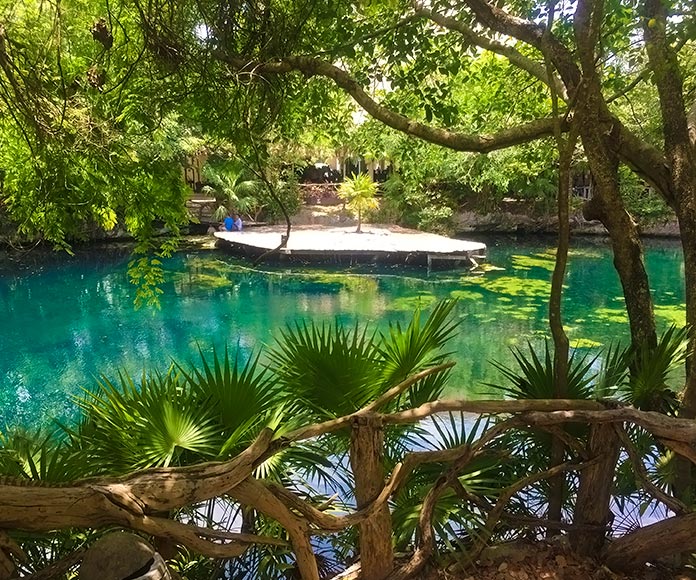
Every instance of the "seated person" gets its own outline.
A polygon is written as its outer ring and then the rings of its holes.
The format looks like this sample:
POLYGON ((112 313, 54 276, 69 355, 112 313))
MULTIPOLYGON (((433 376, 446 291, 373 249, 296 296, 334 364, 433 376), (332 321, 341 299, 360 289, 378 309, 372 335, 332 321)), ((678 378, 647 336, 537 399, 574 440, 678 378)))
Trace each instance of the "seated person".
POLYGON ((222 231, 233 231, 234 227, 234 220, 231 214, 229 212, 226 217, 223 220, 223 222, 219 229, 222 231))
POLYGON ((241 218, 238 214, 234 214, 233 216, 233 220, 232 231, 242 231, 243 225, 241 218))

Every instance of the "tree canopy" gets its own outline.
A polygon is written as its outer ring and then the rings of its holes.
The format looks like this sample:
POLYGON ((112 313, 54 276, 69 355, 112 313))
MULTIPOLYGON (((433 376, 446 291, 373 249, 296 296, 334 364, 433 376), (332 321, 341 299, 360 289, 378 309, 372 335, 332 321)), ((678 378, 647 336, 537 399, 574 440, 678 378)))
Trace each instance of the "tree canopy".
MULTIPOLYGON (((0 211, 20 230, 65 248, 90 225, 107 229, 119 222, 140 240, 139 251, 171 252, 173 243, 153 241, 155 231, 166 228, 175 238, 187 218, 180 160, 204 147, 232 150, 258 180, 273 188, 271 158, 289 142, 337 147, 351 143, 373 157, 388 154, 402 166, 400 198, 423 186, 441 163, 445 174, 475 190, 491 182, 502 188, 541 187, 556 193, 562 232, 550 311, 556 352, 521 361, 522 372, 554 387, 555 404, 497 406, 523 412, 481 431, 475 445, 463 434, 423 462, 455 460, 453 468, 407 500, 421 503, 418 547, 410 563, 392 573, 407 577, 435 547, 431 523, 437 501, 449 489, 454 503, 466 492, 459 469, 485 450, 499 461, 509 442, 501 438, 507 429, 553 427, 536 448, 548 468, 531 476, 534 484, 575 468, 580 471, 574 524, 594 531, 572 539, 583 553, 597 552, 604 542, 616 466, 623 446, 645 488, 678 515, 664 527, 686 534, 693 514, 681 517, 691 499, 691 466, 682 459, 671 496, 666 496, 635 458, 638 445, 620 425, 629 420, 654 434, 639 457, 660 457, 664 447, 692 459, 693 425, 663 415, 696 416, 696 74, 696 7, 688 0, 580 0, 576 2, 395 0, 342 2, 311 0, 221 2, 217 0, 0 1, 0 211), (560 314, 570 161, 581 154, 597 188, 584 210, 587 217, 600 220, 607 229, 630 320, 631 349, 608 357, 616 372, 611 376, 631 391, 631 404, 660 412, 605 408, 596 402, 562 403, 562 385, 588 370, 569 359, 560 314), (678 218, 683 251, 688 334, 672 333, 658 339, 638 226, 626 207, 622 186, 626 171, 654 188, 678 218), (662 389, 669 362, 686 362, 686 384, 680 405, 662 389), (559 420, 593 425, 581 437, 557 427, 559 420), (348 97, 372 119, 355 128, 348 122, 355 110, 348 97), (644 376, 655 371, 646 395, 644 376)), ((140 392, 127 378, 119 388, 103 382, 99 398, 84 403, 88 418, 71 437, 79 456, 88 440, 118 464, 115 474, 132 467, 167 466, 190 457, 224 456, 228 463, 82 483, 63 489, 31 492, 53 507, 82 498, 93 512, 57 519, 35 516, 33 530, 104 522, 123 524, 221 556, 235 554, 251 541, 277 543, 277 538, 217 536, 156 515, 230 491, 237 501, 283 524, 304 578, 319 577, 309 538, 323 512, 276 486, 281 502, 250 473, 291 443, 334 431, 335 423, 304 426, 286 436, 244 429, 247 418, 221 429, 207 413, 238 405, 229 399, 213 406, 205 382, 245 382, 252 400, 263 383, 252 371, 216 361, 202 370, 162 376, 140 392), (132 413, 131 405, 155 428, 122 432, 121 451, 134 451, 138 437, 147 439, 146 455, 121 457, 113 450, 112 414, 132 413), (162 474, 182 481, 181 496, 162 500, 162 474), (177 410, 176 402, 185 395, 197 402, 194 410, 177 410), (193 472, 214 481, 202 496, 193 472), (233 540, 224 550, 209 538, 233 540), (152 401, 173 397, 159 408, 152 401)), ((437 360, 398 359, 401 350, 439 345, 447 336, 432 336, 415 320, 407 330, 396 329, 378 344, 356 330, 304 328, 286 331, 284 346, 275 352, 278 380, 297 386, 326 371, 325 354, 346 356, 328 371, 364 370, 358 390, 373 387, 362 409, 319 410, 354 428, 349 455, 354 468, 355 500, 362 540, 384 558, 365 565, 383 576, 393 572, 390 515, 386 502, 406 471, 392 464, 392 481, 385 488, 381 421, 406 422, 405 415, 375 413, 385 400, 403 409, 404 377, 423 368, 444 374, 437 360)), ((489 537, 517 483, 494 493, 494 505, 483 491, 475 496, 480 534, 489 537)), ((434 401, 442 384, 416 374, 426 400, 409 401, 426 416, 438 409, 472 410, 466 403, 451 407, 434 401)), ((609 561, 645 556, 639 533, 611 546, 609 561)), ((217 174, 219 185, 231 197, 242 174, 229 168, 217 174)), ((132 274, 152 287, 157 282, 146 262, 136 262, 132 274)), ((529 376, 506 374, 520 393, 531 394, 529 376)), ((6 528, 26 517, 26 505, 4 513, 6 528)), ((35 459, 56 450, 52 442, 24 462, 40 476, 35 459)), ((5 486, 19 498, 29 497, 21 484, 5 486)), ((328 528, 348 525, 328 517, 328 528)), ((410 540, 413 527, 396 534, 410 540)), ((549 506, 551 524, 562 524, 549 506)), ((277 426, 278 418, 264 416, 264 422, 277 426)))

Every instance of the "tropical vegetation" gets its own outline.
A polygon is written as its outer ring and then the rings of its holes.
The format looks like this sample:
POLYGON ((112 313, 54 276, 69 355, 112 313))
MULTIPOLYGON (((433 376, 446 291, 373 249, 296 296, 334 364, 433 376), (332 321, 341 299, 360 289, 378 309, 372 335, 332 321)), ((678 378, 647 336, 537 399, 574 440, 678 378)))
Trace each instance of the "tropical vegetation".
POLYGON ((339 197, 346 203, 346 207, 351 211, 357 213, 357 224, 356 233, 361 233, 362 219, 363 214, 367 211, 377 209, 379 205, 379 201, 375 197, 377 193, 377 187, 369 175, 363 173, 355 176, 346 178, 339 186, 337 192, 339 197))
MULTIPOLYGON (((671 376, 686 351, 686 333, 672 328, 664 333, 650 362, 630 371, 646 353, 616 346, 603 353, 601 370, 587 357, 570 360, 568 399, 556 400, 552 354, 516 353, 518 368, 502 368, 507 401, 440 400, 452 366, 446 345, 457 330, 452 301, 437 304, 427 317, 417 312, 408 326, 392 325, 386 333, 356 326, 295 324, 283 330, 272 347, 245 360, 233 352, 202 354, 197 364, 174 364, 164 373, 153 371, 136 380, 122 373, 115 382, 103 377, 77 401, 82 412, 79 422, 29 434, 18 426, 2 433, 0 459, 4 500, 0 523, 13 534, 3 542, 3 565, 26 572, 63 567, 69 574, 87 545, 114 526, 130 528, 152 539, 185 578, 234 578, 331 577, 359 556, 364 578, 415 577, 430 559, 469 566, 489 542, 538 535, 552 523, 546 517, 552 475, 567 473, 567 490, 562 503, 564 520, 585 526, 581 535, 571 531, 573 546, 585 551, 601 549, 607 533, 616 536, 604 557, 616 569, 630 569, 656 557, 656 547, 642 551, 631 544, 651 527, 621 535, 621 527, 589 531, 588 517, 597 507, 596 496, 583 501, 583 488, 599 475, 591 469, 607 460, 593 448, 610 442, 595 440, 597 430, 614 431, 616 440, 607 492, 617 514, 637 520, 647 510, 685 514, 673 529, 688 529, 688 508, 674 496, 674 452, 682 452, 694 428, 676 416, 679 406, 671 376), (553 441, 560 431, 567 446, 563 463, 550 467, 553 441), (411 551, 414 555, 405 564, 396 564, 394 551, 411 551)), ((687 546, 661 543, 660 551, 682 550, 687 546)))
POLYGON ((509 401, 438 401, 449 368, 442 350, 454 329, 447 303, 382 336, 361 327, 289 327, 273 349, 246 362, 229 353, 141 377, 104 378, 80 403, 82 420, 51 433, 6 429, 2 443, 3 484, 1 527, 0 555, 8 578, 23 553, 39 566, 87 541, 104 525, 123 527, 185 547, 176 551, 186 575, 204 574, 280 577, 294 567, 302 578, 315 579, 359 555, 364 578, 405 578, 415 576, 435 554, 474 560, 489 540, 566 529, 575 550, 601 556, 610 568, 630 568, 671 553, 693 551, 693 447, 696 410, 696 130, 693 3, 682 0, 543 2, 300 2, 133 1, 0 2, 0 218, 3 230, 69 250, 73 240, 120 224, 139 241, 130 271, 144 302, 156 302, 162 257, 172 253, 188 217, 180 161, 206 147, 233 152, 234 163, 210 164, 210 182, 225 203, 258 208, 260 191, 276 202, 290 190, 284 161, 273 155, 288 142, 358 148, 372 159, 389 155, 397 169, 383 196, 401 217, 425 224, 441 224, 466 197, 496 201, 509 193, 544 200, 558 211, 559 237, 549 303, 549 326, 553 344, 543 353, 517 351, 518 369, 502 369, 509 401), (561 301, 569 242, 570 182, 577 161, 591 172, 595 191, 582 213, 606 227, 625 300, 631 344, 602 354, 603 372, 593 376, 594 361, 575 358, 565 333, 561 301), (686 329, 658 333, 634 207, 660 216, 666 207, 676 215, 684 258, 686 329), (613 508, 650 507, 664 505, 663 520, 607 541, 613 508), (453 416, 404 426, 448 410, 484 415, 472 425, 453 416), (437 433, 437 449, 420 449, 416 438, 427 428, 437 433), (373 120, 350 124, 350 96, 373 120), (684 369, 683 388, 674 388, 668 379, 674 364, 684 369), (394 548, 410 550, 407 564, 395 563, 394 548), (194 553, 226 562, 221 565, 195 559, 194 553))

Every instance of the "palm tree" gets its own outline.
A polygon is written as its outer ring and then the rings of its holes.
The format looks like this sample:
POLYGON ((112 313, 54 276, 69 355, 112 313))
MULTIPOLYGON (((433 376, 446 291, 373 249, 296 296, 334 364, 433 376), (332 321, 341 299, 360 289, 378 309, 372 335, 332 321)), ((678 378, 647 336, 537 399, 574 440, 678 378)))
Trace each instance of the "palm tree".
POLYGON ((240 162, 233 159, 210 159, 203 168, 204 177, 209 184, 203 189, 214 195, 220 204, 212 216, 214 220, 220 221, 229 213, 236 211, 256 220, 264 206, 263 197, 265 184, 240 162))
POLYGON ((338 187, 338 196, 345 201, 349 210, 357 213, 358 223, 356 233, 362 233, 361 227, 362 215, 363 212, 371 209, 378 209, 379 203, 375 197, 377 190, 377 186, 367 174, 359 174, 352 178, 348 178, 338 187))

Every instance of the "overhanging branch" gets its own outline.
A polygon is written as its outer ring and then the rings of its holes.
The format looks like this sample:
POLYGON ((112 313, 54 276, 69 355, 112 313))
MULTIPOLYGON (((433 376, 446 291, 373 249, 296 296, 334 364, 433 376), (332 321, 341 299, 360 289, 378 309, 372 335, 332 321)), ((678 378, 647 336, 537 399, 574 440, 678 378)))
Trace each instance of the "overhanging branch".
POLYGON ((217 51, 216 58, 234 68, 237 73, 260 77, 271 75, 299 72, 307 76, 321 76, 332 80, 352 97, 369 115, 396 130, 422 139, 431 143, 459 151, 485 153, 533 141, 553 135, 553 119, 548 118, 539 119, 490 134, 473 135, 431 126, 407 117, 384 106, 368 95, 359 83, 346 71, 330 63, 314 57, 298 56, 291 56, 269 62, 260 62, 231 56, 217 51))

